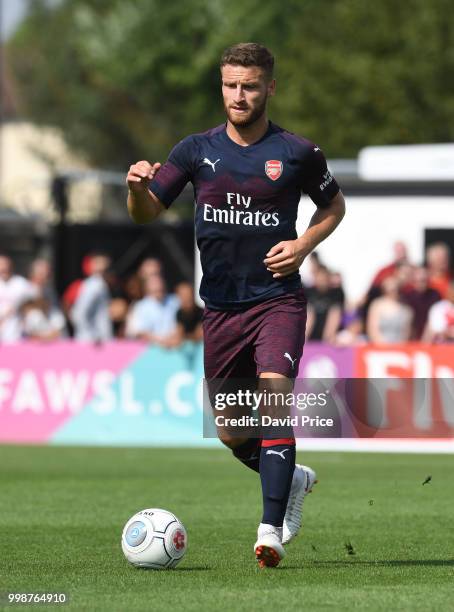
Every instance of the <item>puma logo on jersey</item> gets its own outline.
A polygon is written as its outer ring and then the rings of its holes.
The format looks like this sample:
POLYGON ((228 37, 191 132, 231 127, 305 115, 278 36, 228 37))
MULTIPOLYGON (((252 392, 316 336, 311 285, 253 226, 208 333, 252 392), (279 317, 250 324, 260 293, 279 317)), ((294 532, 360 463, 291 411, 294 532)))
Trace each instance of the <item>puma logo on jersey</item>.
POLYGON ((286 460, 285 459, 284 453, 290 449, 288 448, 287 448, 282 451, 278 452, 280 451, 270 450, 272 449, 267 450, 266 455, 270 455, 272 454, 279 455, 282 459, 286 460))
POLYGON ((292 364, 292 368, 294 368, 294 363, 296 360, 296 358, 294 359, 293 360, 287 351, 284 355, 284 357, 286 357, 292 364))
POLYGON ((220 160, 221 159, 217 159, 215 162, 211 162, 208 158, 204 158, 202 162, 211 166, 213 170, 214 173, 215 171, 215 166, 220 160))

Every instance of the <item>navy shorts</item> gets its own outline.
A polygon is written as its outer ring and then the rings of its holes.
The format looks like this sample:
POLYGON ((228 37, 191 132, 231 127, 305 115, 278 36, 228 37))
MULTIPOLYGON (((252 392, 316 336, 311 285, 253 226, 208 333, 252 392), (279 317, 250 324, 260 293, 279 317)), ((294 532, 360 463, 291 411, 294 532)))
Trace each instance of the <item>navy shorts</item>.
POLYGON ((293 379, 297 376, 300 361, 303 351, 307 312, 307 301, 301 288, 296 292, 287 294, 262 302, 243 311, 217 311, 205 307, 203 318, 205 379, 212 379, 256 379, 260 373, 267 372, 277 373, 293 379))

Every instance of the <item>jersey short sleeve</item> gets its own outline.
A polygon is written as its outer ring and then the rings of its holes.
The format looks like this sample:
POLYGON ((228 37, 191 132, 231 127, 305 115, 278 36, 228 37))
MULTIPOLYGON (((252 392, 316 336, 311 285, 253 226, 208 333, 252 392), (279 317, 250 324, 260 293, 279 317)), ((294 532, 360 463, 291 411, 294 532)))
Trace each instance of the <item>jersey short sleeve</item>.
POLYGON ((190 136, 179 142, 172 150, 167 160, 154 178, 150 183, 149 188, 159 199, 165 205, 167 209, 181 192, 188 182, 192 180, 194 173, 194 161, 196 158, 196 150, 197 146, 192 136, 190 136))
POLYGON ((311 144, 311 147, 304 157, 303 164, 303 171, 302 188, 303 192, 307 194, 318 207, 328 207, 330 202, 339 191, 339 186, 327 167, 327 163, 324 155, 318 146, 311 144))

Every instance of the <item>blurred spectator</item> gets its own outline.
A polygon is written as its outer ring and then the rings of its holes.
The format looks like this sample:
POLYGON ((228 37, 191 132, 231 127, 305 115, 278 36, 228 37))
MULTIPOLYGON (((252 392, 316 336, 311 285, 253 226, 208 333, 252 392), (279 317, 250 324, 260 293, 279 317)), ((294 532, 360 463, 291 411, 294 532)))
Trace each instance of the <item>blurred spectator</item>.
POLYGON ((388 265, 380 269, 375 275, 367 292, 358 304, 360 311, 364 327, 367 327, 367 323, 369 310, 371 304, 374 300, 383 295, 382 288, 382 284, 385 279, 389 277, 398 275, 400 285, 405 285, 406 289, 411 289, 411 282, 412 268, 408 261, 407 250, 406 245, 401 241, 396 241, 393 245, 393 261, 388 265))
POLYGON ((315 270, 314 279, 314 286, 306 289, 305 293, 308 300, 308 314, 306 332, 307 339, 312 340, 316 340, 333 341, 340 326, 342 315, 343 304, 340 300, 339 291, 330 287, 330 274, 328 270, 325 266, 321 265, 315 270))
POLYGON ((140 300, 145 297, 144 288, 146 279, 153 276, 162 276, 162 267, 161 263, 158 259, 149 257, 143 260, 140 264, 137 270, 124 281, 122 287, 119 284, 117 279, 112 278, 109 283, 111 287, 112 299, 110 305, 110 315, 112 322, 115 337, 123 337, 130 335, 128 322, 131 318, 132 306, 140 300))
POLYGON ((364 327, 361 315, 359 312, 352 312, 344 315, 343 320, 343 329, 337 333, 335 340, 335 344, 342 347, 359 345, 367 343, 367 338, 364 333, 364 327))
POLYGON ((128 300, 124 297, 117 295, 112 297, 109 304, 109 316, 112 324, 113 334, 116 338, 124 338, 129 306, 128 300))
POLYGON ((69 316, 70 310, 74 305, 79 294, 84 278, 90 276, 91 272, 91 255, 87 255, 83 258, 81 266, 82 270, 83 278, 77 279, 70 283, 70 284, 65 290, 62 297, 62 303, 64 312, 69 316))
MULTIPOLYGON (((413 280, 414 266, 406 261, 402 260, 383 269, 384 273, 383 274, 385 280, 391 276, 397 279, 399 290, 401 293, 409 291, 413 288, 413 280), (393 273, 389 273, 392 267, 393 273)), ((382 284, 374 285, 375 278, 373 282, 365 296, 361 299, 358 305, 364 327, 367 323, 369 309, 372 302, 383 295, 382 284)), ((375 276, 378 277, 380 273, 375 276)))
POLYGON ((423 338, 425 342, 454 342, 454 282, 451 282, 448 286, 446 294, 446 299, 438 302, 431 306, 428 315, 428 323, 426 331, 423 338))
POLYGON ((59 302, 57 294, 52 283, 52 271, 51 266, 48 260, 41 258, 37 258, 31 263, 29 274, 29 279, 32 294, 38 298, 43 298, 48 301, 51 306, 57 307, 59 302))
POLYGON ((411 332, 412 312, 408 306, 401 303, 399 295, 399 284, 397 278, 390 276, 383 281, 381 287, 383 295, 373 300, 370 306, 367 319, 367 334, 371 342, 375 344, 397 343, 409 340, 411 332))
POLYGON ((108 341, 112 336, 112 325, 109 314, 110 294, 106 279, 106 275, 111 262, 110 257, 101 253, 95 253, 90 256, 90 276, 81 283, 80 289, 71 312, 71 320, 74 326, 75 338, 80 341, 93 342, 108 341))
POLYGON ((162 276, 162 265, 159 259, 155 258, 148 257, 142 261, 138 269, 137 274, 140 280, 143 281, 147 278, 151 276, 162 276))
POLYGON ((30 283, 22 276, 13 274, 13 266, 11 258, 6 255, 0 255, 0 342, 7 343, 13 343, 19 341, 21 337, 21 330, 19 314, 18 312, 21 305, 31 297, 31 292, 30 283))
POLYGON ((413 313, 411 339, 414 340, 421 340, 426 324, 429 310, 432 305, 441 299, 439 292, 428 286, 428 272, 425 267, 421 266, 415 269, 413 275, 413 288, 402 293, 402 301, 412 309, 413 313))
POLYGON ((314 284, 314 279, 315 275, 319 268, 322 264, 317 251, 314 251, 309 254, 308 259, 308 265, 305 270, 302 270, 306 273, 302 277, 304 286, 308 287, 312 287, 314 284))
POLYGON ((430 287, 438 291, 442 298, 447 297, 448 288, 450 283, 453 278, 450 272, 450 248, 444 243, 435 243, 426 248, 426 261, 429 277, 429 287, 430 287))
POLYGON ((50 341, 65 336, 65 318, 62 312, 43 297, 39 297, 34 300, 26 301, 20 308, 22 336, 28 339, 50 341))
POLYGON ((132 276, 128 277, 126 281, 124 286, 126 298, 129 304, 131 304, 136 302, 144 297, 143 288, 143 280, 142 282, 137 274, 133 274, 132 276))
POLYGON ((145 294, 144 293, 145 280, 152 276, 157 276, 162 277, 162 266, 160 261, 155 258, 146 258, 141 263, 137 271, 128 278, 124 284, 125 296, 129 303, 132 304, 143 298, 145 294))
POLYGON ((407 246, 401 241, 396 241, 393 246, 393 259, 391 263, 384 267, 379 270, 375 275, 372 281, 371 285, 374 287, 380 287, 385 279, 389 277, 394 275, 398 267, 399 266, 404 263, 408 263, 407 246))
POLYGON ((400 294, 403 294, 412 290, 414 286, 414 276, 416 268, 414 265, 407 262, 402 262, 396 266, 396 270, 394 275, 397 280, 400 294))
POLYGON ((168 294, 163 278, 158 275, 150 275, 144 281, 145 297, 138 301, 132 308, 127 323, 126 334, 131 337, 168 347, 174 346, 178 343, 175 335, 176 327, 176 314, 180 305, 179 300, 176 295, 168 294))
POLYGON ((124 338, 130 303, 129 297, 126 291, 124 282, 117 275, 112 267, 107 270, 104 276, 104 278, 108 286, 110 295, 109 308, 109 315, 112 325, 112 332, 114 337, 124 338))
POLYGON ((189 283, 183 282, 177 286, 175 291, 180 303, 180 307, 176 314, 177 327, 176 334, 178 345, 185 340, 203 341, 202 320, 203 309, 195 303, 193 286, 189 283))
POLYGON ((342 278, 340 272, 330 272, 330 278, 329 283, 332 290, 332 294, 336 297, 337 301, 344 306, 345 302, 345 295, 343 287, 342 278))

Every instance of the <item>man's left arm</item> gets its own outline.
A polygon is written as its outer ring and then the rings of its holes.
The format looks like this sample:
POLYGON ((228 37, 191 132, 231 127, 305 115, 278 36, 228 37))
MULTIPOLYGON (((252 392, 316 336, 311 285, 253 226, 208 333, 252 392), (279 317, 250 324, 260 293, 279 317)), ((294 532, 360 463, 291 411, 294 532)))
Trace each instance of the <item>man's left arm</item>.
POLYGON ((345 201, 342 193, 339 190, 336 195, 331 199, 328 206, 317 208, 311 219, 308 227, 304 233, 295 240, 283 241, 273 246, 267 254, 264 262, 268 270, 273 273, 273 278, 280 278, 288 275, 298 270, 309 253, 313 250, 334 231, 341 221, 345 214, 345 201))

